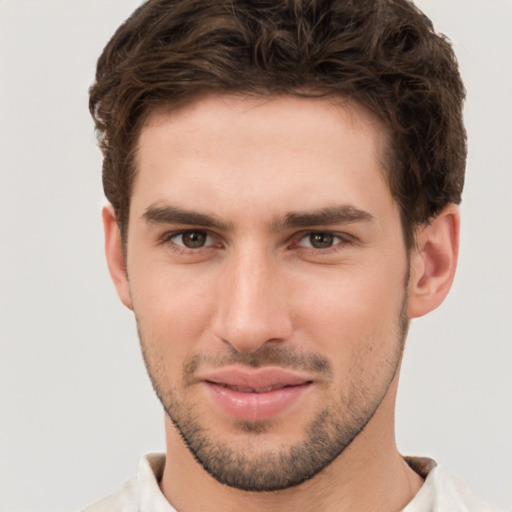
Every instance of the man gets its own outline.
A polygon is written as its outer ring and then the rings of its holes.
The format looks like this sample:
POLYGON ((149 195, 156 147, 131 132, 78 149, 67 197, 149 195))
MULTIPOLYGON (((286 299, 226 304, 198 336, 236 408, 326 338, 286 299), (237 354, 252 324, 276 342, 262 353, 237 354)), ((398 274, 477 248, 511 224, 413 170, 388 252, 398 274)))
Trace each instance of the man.
POLYGON ((401 457, 395 445, 394 405, 408 322, 440 306, 451 287, 458 253, 459 213, 466 154, 462 109, 464 90, 450 45, 434 32, 429 20, 408 1, 312 2, 159 1, 145 3, 120 27, 101 55, 89 102, 104 156, 103 183, 109 204, 103 211, 107 262, 121 301, 135 313, 145 362, 155 390, 166 412, 167 455, 143 458, 137 479, 128 482, 120 491, 86 510, 326 510, 487 510, 464 486, 431 460, 401 457))

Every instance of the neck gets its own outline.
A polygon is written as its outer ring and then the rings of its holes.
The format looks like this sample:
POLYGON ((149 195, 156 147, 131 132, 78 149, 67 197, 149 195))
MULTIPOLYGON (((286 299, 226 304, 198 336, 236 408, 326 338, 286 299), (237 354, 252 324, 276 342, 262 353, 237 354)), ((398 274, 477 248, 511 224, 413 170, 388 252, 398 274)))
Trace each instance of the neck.
POLYGON ((166 417, 167 457, 163 476, 160 484, 163 494, 176 509, 185 512, 193 512, 205 510, 227 512, 245 510, 249 512, 270 511, 286 512, 300 510, 305 512, 322 510, 327 512, 357 510, 363 512, 384 511, 388 512, 401 510, 413 499, 424 481, 404 462, 396 447, 394 429, 394 406, 398 376, 396 376, 379 408, 363 430, 336 460, 314 477, 301 485, 280 491, 268 492, 250 492, 234 489, 219 483, 205 471, 188 450, 171 421, 166 417))

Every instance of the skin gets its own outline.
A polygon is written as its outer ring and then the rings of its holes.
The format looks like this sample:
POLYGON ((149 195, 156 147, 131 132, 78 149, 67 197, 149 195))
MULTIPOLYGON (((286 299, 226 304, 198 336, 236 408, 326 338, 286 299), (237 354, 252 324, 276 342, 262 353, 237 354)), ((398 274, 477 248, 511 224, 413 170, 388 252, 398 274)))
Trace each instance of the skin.
POLYGON ((333 101, 284 97, 260 99, 208 95, 177 111, 156 111, 150 116, 140 135, 137 159, 138 172, 133 187, 125 257, 113 209, 108 205, 103 211, 108 265, 122 302, 135 312, 148 373, 166 410, 167 458, 160 489, 178 510, 400 510, 415 496, 423 481, 405 463, 396 448, 394 430, 395 397, 407 322, 437 307, 449 291, 457 260, 459 219, 457 207, 449 205, 427 226, 418 227, 416 248, 409 254, 404 245, 398 208, 388 189, 383 161, 387 133, 374 117, 355 104, 334 105, 333 101), (205 390, 204 376, 218 367, 252 364, 266 368, 292 365, 292 370, 308 379, 308 387, 291 406, 268 419, 239 421, 219 409, 205 390), (207 462, 214 452, 231 453, 235 476, 273 470, 272 481, 293 469, 277 463, 276 454, 285 457, 319 435, 324 436, 334 457, 303 483, 268 492, 254 492, 224 485, 207 462), (200 444, 206 446, 198 462, 182 439, 195 440, 200 429, 200 444), (302 361, 323 361, 327 369, 322 372, 302 361), (206 237, 197 247, 185 247, 190 238, 206 237), (321 426, 320 433, 310 434, 313 425, 321 426), (311 246, 319 240, 326 245, 311 246))

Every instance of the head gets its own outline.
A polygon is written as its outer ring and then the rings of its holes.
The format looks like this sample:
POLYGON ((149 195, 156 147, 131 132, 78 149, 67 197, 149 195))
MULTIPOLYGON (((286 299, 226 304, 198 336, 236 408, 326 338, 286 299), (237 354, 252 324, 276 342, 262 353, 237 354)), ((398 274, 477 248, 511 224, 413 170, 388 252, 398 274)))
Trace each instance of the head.
POLYGON ((178 108, 204 93, 235 93, 255 97, 286 95, 305 97, 329 97, 353 101, 364 107, 381 121, 389 137, 385 165, 386 176, 392 195, 399 206, 406 245, 413 246, 415 227, 435 216, 447 204, 460 202, 464 180, 466 140, 462 117, 464 90, 453 51, 444 36, 435 33, 431 21, 408 0, 319 2, 311 0, 293 0, 249 2, 227 0, 207 3, 200 0, 165 1, 146 2, 121 26, 105 48, 98 62, 96 80, 90 91, 90 105, 104 157, 103 180, 105 194, 115 211, 122 237, 126 241, 132 186, 136 174, 135 153, 141 129, 149 114, 162 106, 178 108))
POLYGON ((109 266, 122 301, 135 312, 146 365, 156 391, 169 417, 168 438, 187 445, 192 455, 216 480, 244 490, 275 490, 297 485, 319 474, 351 446, 366 443, 369 451, 386 442, 398 373, 409 318, 422 315, 440 304, 450 287, 456 256, 457 215, 453 206, 460 201, 465 159, 465 136, 461 118, 463 89, 451 48, 444 38, 435 34, 428 19, 407 1, 316 2, 312 1, 208 2, 184 0, 147 2, 119 28, 101 56, 90 102, 104 155, 103 184, 112 207, 104 212, 109 266))

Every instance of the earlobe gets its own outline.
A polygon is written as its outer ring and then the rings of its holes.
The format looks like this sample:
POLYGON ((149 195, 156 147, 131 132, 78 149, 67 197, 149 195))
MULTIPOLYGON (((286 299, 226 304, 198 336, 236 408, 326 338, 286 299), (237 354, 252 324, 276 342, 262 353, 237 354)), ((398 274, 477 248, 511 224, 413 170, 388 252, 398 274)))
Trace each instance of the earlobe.
POLYGON ((408 318, 414 318, 422 316, 436 308, 441 304, 449 292, 454 278, 458 254, 459 240, 460 218, 458 206, 451 204, 446 207, 427 225, 421 226, 416 237, 417 245, 411 257, 411 272, 408 290, 409 295, 408 308, 408 318))
POLYGON ((117 291, 119 297, 125 306, 132 310, 132 303, 125 260, 125 256, 123 252, 123 247, 119 229, 117 223, 115 212, 112 206, 109 204, 103 207, 102 213, 105 241, 105 252, 109 271, 117 291))

